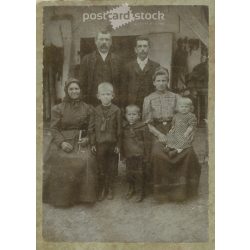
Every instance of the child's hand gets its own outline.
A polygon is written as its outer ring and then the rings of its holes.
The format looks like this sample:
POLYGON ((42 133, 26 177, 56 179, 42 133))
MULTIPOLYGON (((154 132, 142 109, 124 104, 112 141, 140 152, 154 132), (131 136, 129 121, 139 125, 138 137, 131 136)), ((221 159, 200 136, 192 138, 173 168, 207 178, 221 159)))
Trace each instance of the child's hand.
POLYGON ((66 142, 62 142, 61 147, 64 151, 69 153, 70 152, 73 150, 73 147, 70 143, 66 142))
POLYGON ((189 132, 191 131, 187 131, 184 133, 184 137, 187 138, 189 137, 191 133, 189 132))
POLYGON ((96 154, 96 146, 91 146, 91 152, 95 154, 96 154))
POLYGON ((87 137, 80 139, 78 142, 78 144, 83 145, 81 146, 85 146, 88 145, 89 139, 87 137))
POLYGON ((171 127, 170 131, 169 129, 169 133, 175 132, 174 131, 174 127, 171 127))
POLYGON ((166 135, 165 135, 161 133, 158 135, 158 140, 162 143, 166 144, 167 143, 167 139, 166 135))
POLYGON ((120 152, 119 147, 116 146, 114 150, 114 153, 119 154, 120 152))
POLYGON ((192 132, 187 131, 184 133, 184 137, 189 140, 193 140, 194 136, 194 133, 192 132))

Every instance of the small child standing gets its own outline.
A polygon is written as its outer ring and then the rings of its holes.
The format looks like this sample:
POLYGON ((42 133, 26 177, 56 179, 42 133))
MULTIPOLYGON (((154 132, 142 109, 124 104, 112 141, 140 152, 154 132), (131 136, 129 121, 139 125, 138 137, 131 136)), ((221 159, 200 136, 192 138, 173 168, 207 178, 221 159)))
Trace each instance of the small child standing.
POLYGON ((122 152, 123 156, 126 160, 127 179, 129 186, 126 198, 129 199, 136 193, 136 202, 141 202, 144 197, 144 185, 145 165, 149 156, 149 152, 147 132, 147 124, 140 122, 140 108, 135 105, 130 105, 126 107, 126 122, 123 127, 122 148, 122 152))
POLYGON ((190 99, 186 97, 179 97, 177 103, 177 112, 174 116, 172 120, 172 127, 167 135, 167 144, 165 148, 165 152, 167 152, 170 157, 174 157, 184 149, 192 146, 193 139, 197 124, 197 120, 194 114, 191 112, 193 107, 191 99, 190 99))
POLYGON ((114 93, 112 84, 105 82, 99 84, 98 89, 97 98, 101 101, 101 105, 97 106, 95 109, 95 115, 94 130, 95 132, 91 139, 91 148, 92 152, 96 154, 98 163, 98 201, 104 200, 107 195, 107 199, 113 199, 114 194, 113 187, 115 174, 115 170, 117 166, 118 162, 118 155, 120 151, 121 141, 121 111, 116 105, 112 104, 112 100, 114 97, 114 93))

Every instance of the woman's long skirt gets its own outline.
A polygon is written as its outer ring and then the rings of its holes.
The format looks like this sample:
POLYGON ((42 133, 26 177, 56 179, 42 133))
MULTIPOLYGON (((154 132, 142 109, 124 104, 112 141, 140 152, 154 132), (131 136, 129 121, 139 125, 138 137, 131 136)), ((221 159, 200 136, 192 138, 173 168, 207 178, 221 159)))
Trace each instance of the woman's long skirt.
POLYGON ((201 170, 201 167, 198 161, 198 159, 192 147, 184 149, 183 151, 172 158, 169 157, 167 153, 164 152, 164 146, 160 142, 156 142, 153 144, 152 153, 152 159, 154 179, 154 195, 157 200, 182 201, 192 196, 197 195, 201 170))
POLYGON ((79 153, 76 149, 73 152, 67 153, 62 150, 58 148, 51 151, 49 156, 45 163, 44 168, 44 178, 43 182, 44 186, 43 191, 43 201, 57 207, 66 207, 85 202, 92 203, 96 201, 97 177, 96 159, 91 153, 89 147, 85 147, 79 153))

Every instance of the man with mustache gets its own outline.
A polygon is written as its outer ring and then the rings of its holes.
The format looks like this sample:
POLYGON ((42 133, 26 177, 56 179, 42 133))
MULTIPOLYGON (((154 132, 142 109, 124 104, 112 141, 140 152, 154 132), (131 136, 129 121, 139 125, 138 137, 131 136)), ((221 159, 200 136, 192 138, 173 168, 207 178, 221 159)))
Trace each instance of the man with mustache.
POLYGON ((114 88, 115 96, 114 103, 119 104, 120 89, 120 85, 121 61, 119 57, 110 51, 112 40, 111 33, 107 31, 101 31, 97 33, 95 39, 95 43, 97 50, 83 57, 81 61, 80 70, 80 77, 79 75, 84 100, 89 104, 96 106, 99 104, 97 97, 96 99, 97 88, 100 83, 104 82, 108 82, 112 84, 114 88))
POLYGON ((134 104, 138 106, 142 109, 144 98, 148 95, 154 91, 152 76, 154 75, 156 68, 160 66, 159 64, 149 59, 148 57, 150 46, 150 41, 148 37, 143 36, 139 36, 136 40, 135 52, 137 56, 136 60, 131 62, 126 65, 123 71, 122 82, 123 80, 122 89, 122 94, 123 92, 121 103, 125 106, 130 104, 134 104))

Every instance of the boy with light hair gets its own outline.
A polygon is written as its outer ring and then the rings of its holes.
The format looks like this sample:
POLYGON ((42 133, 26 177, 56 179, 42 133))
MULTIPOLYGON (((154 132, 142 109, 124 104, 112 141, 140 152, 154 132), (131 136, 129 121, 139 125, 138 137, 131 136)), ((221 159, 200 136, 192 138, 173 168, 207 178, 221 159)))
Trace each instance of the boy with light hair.
POLYGON ((113 199, 114 193, 114 188, 113 188, 115 173, 115 169, 117 168, 118 160, 118 155, 120 151, 121 143, 121 112, 119 108, 111 102, 114 97, 113 85, 108 82, 103 82, 98 85, 98 89, 97 98, 102 103, 94 109, 95 116, 94 129, 95 132, 91 139, 91 148, 92 152, 96 154, 98 163, 98 200, 101 201, 107 196, 108 199, 113 199))

